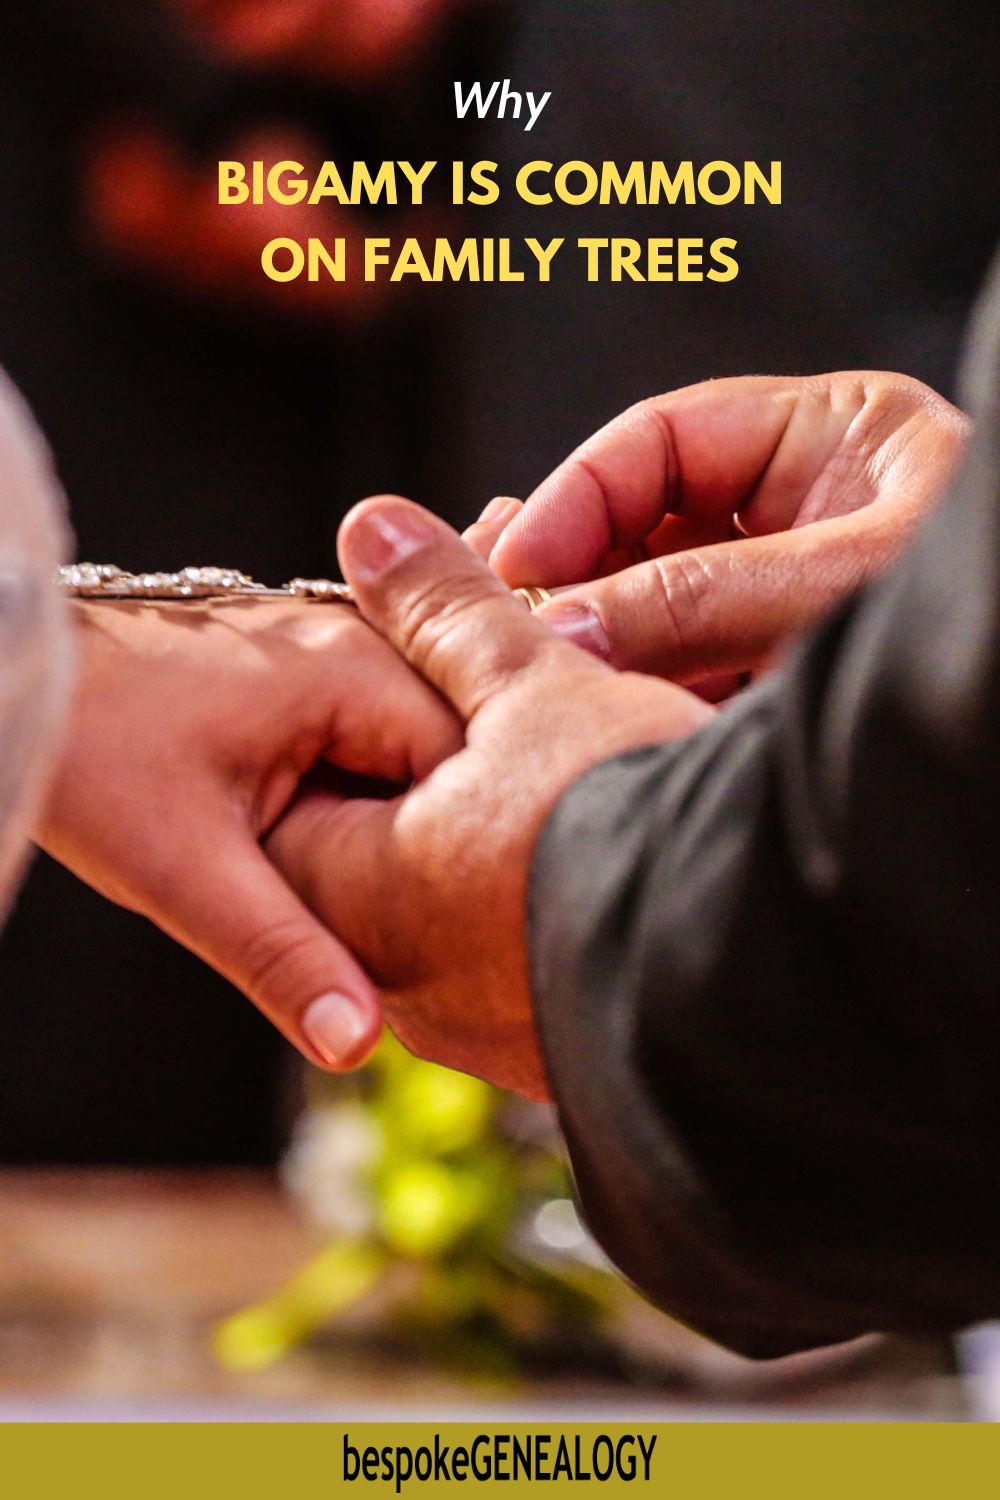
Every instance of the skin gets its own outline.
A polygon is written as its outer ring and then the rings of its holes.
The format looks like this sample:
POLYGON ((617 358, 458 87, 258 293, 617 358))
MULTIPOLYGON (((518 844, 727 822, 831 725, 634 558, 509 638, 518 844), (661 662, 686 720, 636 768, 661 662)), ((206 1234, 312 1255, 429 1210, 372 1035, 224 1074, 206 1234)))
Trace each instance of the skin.
POLYGON ((341 565, 367 618, 452 706, 466 729, 464 747, 393 803, 351 802, 321 791, 299 799, 271 833, 267 851, 314 912, 344 940, 372 976, 390 1022, 412 1051, 538 1098, 547 1088, 532 1017, 526 946, 526 900, 532 856, 539 832, 565 789, 591 765, 629 748, 694 734, 712 712, 691 692, 627 668, 691 683, 760 667, 794 633, 891 560, 948 482, 966 440, 966 420, 926 388, 900 377, 862 373, 805 380, 738 379, 699 386, 635 407, 572 456, 526 504, 498 497, 462 542, 439 521, 406 502, 389 496, 365 502, 346 519, 340 535, 341 565), (531 616, 517 606, 486 565, 512 583, 559 585, 584 576, 594 579, 531 616), (654 556, 621 571, 621 563, 643 549, 654 556), (571 629, 548 631, 570 607, 571 629), (749 536, 732 541, 734 512, 749 536))
POLYGON ((75 609, 80 665, 69 736, 36 834, 40 845, 113 901, 151 919, 238 986, 316 1064, 337 1069, 361 1062, 377 1039, 381 1019, 373 986, 351 954, 307 911, 264 855, 258 842, 278 820, 317 761, 400 786, 425 773, 461 742, 461 729, 440 700, 348 606, 235 601, 216 605, 77 604, 75 609), (311 1035, 302 1018, 320 996, 329 1021, 325 1032, 311 1035))
POLYGON ((891 562, 920 520, 945 489, 968 439, 966 417, 924 385, 899 375, 861 371, 797 379, 753 377, 706 382, 644 402, 626 412, 585 443, 500 525, 483 525, 476 544, 510 586, 588 584, 570 589, 539 613, 553 628, 614 664, 693 684, 711 676, 754 672, 794 635, 891 562))
POLYGON ((319 791, 299 798, 266 841, 269 856, 325 925, 345 942, 377 985, 387 1017, 409 1049, 538 1099, 547 1093, 534 1030, 525 949, 525 896, 532 852, 541 825, 565 788, 592 764, 631 747, 688 735, 711 713, 697 698, 675 686, 616 671, 558 639, 525 610, 469 546, 437 518, 404 500, 387 496, 358 506, 342 524, 340 562, 366 617, 454 710, 465 729, 464 745, 401 798, 378 802, 319 791))
POLYGON ((40 838, 53 853, 114 899, 146 914, 243 988, 309 1058, 333 1067, 359 1062, 378 1034, 378 1002, 412 1050, 540 1098, 546 1087, 533 1027, 525 950, 525 895, 537 833, 565 788, 593 763, 632 747, 695 733, 711 711, 689 691, 608 665, 599 655, 688 680, 761 663, 798 626, 889 559, 951 473, 964 439, 964 419, 931 393, 897 377, 856 375, 805 381, 723 381, 638 407, 579 451, 530 502, 494 501, 465 542, 425 511, 393 496, 363 503, 341 528, 341 564, 376 635, 349 611, 290 605, 142 610, 84 606, 78 613, 85 666, 70 741, 40 838), (570 595, 532 618, 483 561, 508 574, 555 583, 561 570, 605 573, 640 543, 664 555, 584 590, 615 647, 585 655, 545 626, 570 595), (303 788, 303 776, 319 759, 410 788, 392 800, 303 788), (665 577, 681 558, 682 597, 691 596, 692 557, 710 581, 686 615, 663 601, 665 577), (724 542, 735 509, 752 539, 724 542))

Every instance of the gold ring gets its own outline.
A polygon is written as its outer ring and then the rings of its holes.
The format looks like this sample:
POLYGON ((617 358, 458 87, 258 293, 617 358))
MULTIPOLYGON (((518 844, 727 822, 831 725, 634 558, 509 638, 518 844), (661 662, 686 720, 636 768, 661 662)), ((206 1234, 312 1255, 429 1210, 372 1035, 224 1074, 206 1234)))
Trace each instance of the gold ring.
POLYGON ((552 596, 549 590, 540 586, 529 586, 515 589, 514 593, 524 601, 529 609, 533 610, 548 602, 552 596))

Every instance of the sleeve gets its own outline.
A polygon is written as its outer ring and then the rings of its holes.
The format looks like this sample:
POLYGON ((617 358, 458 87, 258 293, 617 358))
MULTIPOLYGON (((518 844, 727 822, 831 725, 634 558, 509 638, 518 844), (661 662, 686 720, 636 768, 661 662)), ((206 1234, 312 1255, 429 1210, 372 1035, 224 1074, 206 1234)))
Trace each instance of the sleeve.
POLYGON ((893 573, 852 601, 802 645, 785 670, 746 694, 690 741, 640 750, 597 766, 571 787, 553 813, 535 851, 528 929, 538 1028, 585 1215, 606 1252, 649 1298, 707 1335, 749 1356, 770 1357, 876 1330, 931 1334, 1000 1313, 1000 748, 1000 467, 994 299, 981 318, 973 383, 979 390, 977 437, 954 489, 893 573))

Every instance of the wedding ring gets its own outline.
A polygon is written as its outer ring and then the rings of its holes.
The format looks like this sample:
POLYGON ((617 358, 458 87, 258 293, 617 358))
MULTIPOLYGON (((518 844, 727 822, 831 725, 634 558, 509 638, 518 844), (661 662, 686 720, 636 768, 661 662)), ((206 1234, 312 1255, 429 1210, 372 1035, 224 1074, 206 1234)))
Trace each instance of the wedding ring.
POLYGON ((549 590, 540 586, 529 586, 516 589, 512 591, 525 602, 530 610, 536 609, 550 600, 552 596, 549 590))

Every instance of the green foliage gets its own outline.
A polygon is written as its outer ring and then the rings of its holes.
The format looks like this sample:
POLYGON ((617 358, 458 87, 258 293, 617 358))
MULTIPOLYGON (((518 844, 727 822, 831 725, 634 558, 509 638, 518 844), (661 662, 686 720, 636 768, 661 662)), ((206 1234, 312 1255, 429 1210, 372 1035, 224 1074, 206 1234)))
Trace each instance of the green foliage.
POLYGON ((545 1135, 508 1129, 510 1102, 482 1081, 415 1059, 388 1036, 358 1082, 323 1078, 315 1081, 310 1119, 324 1122, 324 1136, 299 1148, 296 1184, 322 1221, 352 1224, 271 1298, 228 1319, 216 1330, 215 1351, 225 1366, 241 1370, 262 1369, 342 1315, 376 1304, 381 1324, 421 1353, 474 1372, 509 1377, 533 1351, 595 1335, 608 1305, 609 1280, 601 1270, 575 1259, 540 1261, 526 1245, 534 1216, 551 1200, 566 1199, 569 1189, 565 1170, 545 1135))

